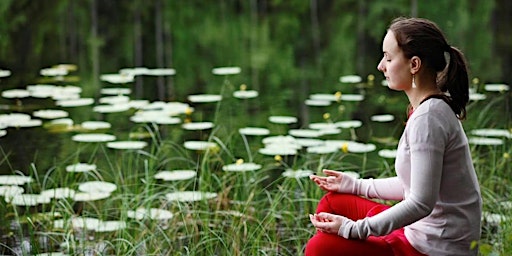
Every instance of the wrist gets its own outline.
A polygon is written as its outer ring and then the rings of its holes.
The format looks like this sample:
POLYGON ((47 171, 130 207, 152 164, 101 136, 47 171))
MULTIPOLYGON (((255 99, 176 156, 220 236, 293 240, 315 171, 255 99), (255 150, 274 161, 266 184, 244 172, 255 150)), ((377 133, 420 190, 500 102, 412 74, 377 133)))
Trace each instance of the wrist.
POLYGON ((339 185, 338 192, 343 193, 349 193, 354 194, 356 189, 356 179, 353 177, 349 175, 343 174, 341 181, 339 185))

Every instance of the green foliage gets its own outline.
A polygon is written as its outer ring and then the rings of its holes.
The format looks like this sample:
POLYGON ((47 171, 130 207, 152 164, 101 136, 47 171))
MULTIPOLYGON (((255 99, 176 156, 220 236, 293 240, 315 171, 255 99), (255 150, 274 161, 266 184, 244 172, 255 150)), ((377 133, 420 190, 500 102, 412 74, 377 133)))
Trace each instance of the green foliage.
MULTIPOLYGON (((40 147, 51 153, 49 158, 24 154, 18 161, 32 164, 19 171, 39 176, 36 182, 26 188, 34 194, 44 189, 65 186, 76 187, 82 181, 107 179, 120 187, 111 198, 99 202, 78 204, 68 200, 56 200, 42 209, 19 208, 0 199, 0 223, 20 223, 12 227, 0 227, 3 239, 14 242, 27 237, 33 244, 31 254, 57 248, 75 254, 168 255, 298 255, 314 231, 307 218, 323 193, 307 179, 288 179, 279 175, 286 169, 310 169, 318 172, 325 168, 360 172, 363 176, 386 177, 394 174, 392 161, 382 160, 372 153, 361 155, 338 152, 325 156, 307 154, 275 160, 257 153, 261 142, 239 137, 238 128, 265 123, 269 115, 296 115, 317 120, 326 112, 335 121, 355 118, 368 121, 369 115, 392 112, 398 118, 391 129, 368 128, 343 132, 342 136, 381 142, 386 147, 394 147, 403 127, 404 99, 380 85, 380 78, 355 86, 338 83, 339 75, 358 74, 365 79, 367 74, 376 74, 376 64, 381 55, 381 40, 390 21, 396 16, 411 16, 411 1, 359 1, 351 0, 329 1, 276 0, 170 1, 65 1, 5 1, 0 1, 0 66, 13 71, 19 79, 2 85, 12 87, 35 83, 38 69, 60 63, 78 63, 82 89, 86 97, 97 96, 98 90, 93 63, 99 63, 99 73, 115 73, 121 68, 136 66, 136 56, 142 56, 142 65, 151 68, 157 67, 156 9, 161 3, 164 53, 164 66, 177 69, 176 77, 166 78, 166 86, 175 86, 164 99, 181 100, 194 93, 222 93, 224 100, 213 107, 198 109, 190 118, 196 121, 219 121, 211 133, 192 134, 172 127, 142 126, 128 127, 129 114, 92 114, 80 108, 71 111, 76 123, 96 118, 120 125, 119 138, 126 139, 135 134, 149 134, 150 149, 126 152, 113 151, 102 145, 81 145, 66 139, 69 134, 54 134, 39 139, 39 131, 13 131, 2 140, 0 164, 10 168, 2 171, 16 172, 9 161, 16 152, 27 152, 27 147, 40 147), (43 212, 60 213, 60 219, 69 219, 76 215, 127 221, 127 228, 113 233, 86 232, 68 227, 60 228, 53 225, 54 217, 43 212), (312 92, 343 93, 363 92, 367 98, 363 104, 343 102, 329 109, 316 109, 303 114, 302 101, 312 92), (218 192, 216 200, 189 203, 170 203, 164 198, 167 192, 193 189, 218 192), (170 222, 128 219, 126 212, 137 207, 154 207, 172 210, 176 214, 170 222), (154 179, 154 173, 165 169, 192 169, 198 171, 198 177, 188 181, 164 182, 154 179), (220 168, 239 159, 250 160, 263 164, 262 170, 246 173, 226 173, 220 168), (207 152, 192 152, 182 148, 183 140, 191 138, 214 141, 221 147, 207 152), (229 96, 242 84, 261 92, 258 103, 235 100, 229 96), (67 173, 64 166, 78 162, 96 163, 99 167, 97 171, 85 174, 67 173), (240 66, 242 74, 226 78, 212 75, 211 69, 220 66, 240 66), (50 239, 50 244, 38 244, 38 238, 50 239), (98 19, 94 26, 91 16, 95 13, 98 19), (4 145, 13 145, 9 152, 4 145)), ((493 1, 459 1, 418 2, 418 15, 436 21, 453 44, 463 50, 468 58, 473 76, 481 78, 474 88, 481 92, 482 81, 502 82, 510 72, 499 64, 504 57, 492 48, 509 44, 504 35, 494 33, 491 15, 500 6, 493 1)), ((509 217, 511 210, 501 204, 510 199, 511 149, 509 140, 502 146, 476 146, 471 148, 484 197, 484 210, 509 217)), ((472 102, 468 108, 469 118, 464 124, 465 130, 484 127, 510 129, 510 93, 492 95, 484 102, 472 102)), ((498 227, 486 224, 481 241, 475 241, 483 255, 506 255, 511 253, 512 227, 508 221, 498 227)), ((154 79, 142 78, 144 98, 155 95, 154 79)), ((277 124, 270 129, 278 135, 287 130, 277 124)), ((1 244, 0 252, 10 254, 13 246, 1 244)))
MULTIPOLYGON (((63 1, 55 0, 50 2, 30 1, 1 1, 0 12, 3 22, 0 39, 2 64, 17 73, 59 63, 78 63, 82 74, 90 74, 94 58, 98 58, 100 73, 114 73, 121 67, 132 67, 136 65, 135 56, 142 56, 142 66, 155 67, 157 58, 155 48, 159 35, 155 35, 155 8, 161 2, 164 56, 164 66, 174 68, 179 72, 175 78, 177 95, 168 95, 174 97, 184 95, 212 86, 210 69, 217 66, 240 66, 244 69, 241 81, 262 90, 281 90, 304 79, 309 83, 327 86, 335 81, 324 81, 323 78, 351 74, 367 75, 375 72, 375 66, 380 56, 380 42, 390 21, 396 16, 411 16, 411 1, 357 1, 349 0, 328 2, 320 1, 244 1, 225 0, 220 2, 188 1, 161 1, 155 2, 133 1, 124 2, 84 1, 63 1), (94 12, 99 22, 93 25, 91 18, 94 12), (97 37, 91 37, 92 30, 98 30, 97 37), (138 26, 141 30, 141 35, 134 34, 138 26), (315 5, 317 13, 311 13, 315 5)), ((504 43, 492 41, 499 35, 493 34, 491 14, 497 7, 493 1, 461 1, 442 1, 435 4, 418 1, 418 13, 420 17, 430 18, 437 22, 446 33, 452 44, 462 49, 470 61, 473 73, 485 80, 499 80, 505 78, 506 70, 501 70, 499 52, 495 52, 491 46, 504 43)))

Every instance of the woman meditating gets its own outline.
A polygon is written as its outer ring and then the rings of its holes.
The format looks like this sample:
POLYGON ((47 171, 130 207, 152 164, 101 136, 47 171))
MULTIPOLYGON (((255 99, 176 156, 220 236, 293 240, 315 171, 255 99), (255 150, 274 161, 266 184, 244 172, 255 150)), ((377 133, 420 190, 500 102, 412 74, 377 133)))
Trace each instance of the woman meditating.
POLYGON ((307 243, 305 251, 306 256, 324 255, 430 255, 435 256, 478 255, 482 206, 478 180, 474 169, 466 135, 460 121, 466 117, 466 105, 469 99, 469 79, 464 55, 457 48, 450 46, 438 26, 429 20, 416 18, 397 18, 391 24, 382 43, 383 57, 377 67, 384 75, 390 89, 404 92, 409 100, 409 117, 398 145, 395 166, 397 177, 373 179, 355 179, 338 171, 324 170, 325 176, 312 175, 311 179, 321 188, 329 192, 319 202, 316 213, 309 218, 318 231, 307 243), (376 202, 370 199, 395 200, 399 202, 391 206, 376 202))

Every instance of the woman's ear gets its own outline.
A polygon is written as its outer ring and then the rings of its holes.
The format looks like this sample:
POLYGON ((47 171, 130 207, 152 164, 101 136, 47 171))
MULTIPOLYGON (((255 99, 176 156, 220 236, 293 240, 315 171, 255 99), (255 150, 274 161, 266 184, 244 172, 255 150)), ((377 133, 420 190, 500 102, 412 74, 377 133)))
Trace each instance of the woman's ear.
POLYGON ((421 67, 421 59, 417 56, 413 56, 410 60, 410 65, 411 73, 414 74, 418 73, 421 67))

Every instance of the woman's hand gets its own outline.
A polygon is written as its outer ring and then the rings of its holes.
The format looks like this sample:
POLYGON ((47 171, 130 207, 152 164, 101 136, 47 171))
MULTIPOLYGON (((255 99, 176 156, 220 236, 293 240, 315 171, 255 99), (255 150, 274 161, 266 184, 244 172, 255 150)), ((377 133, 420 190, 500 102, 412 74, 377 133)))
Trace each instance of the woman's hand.
POLYGON ((316 230, 321 232, 333 234, 338 234, 338 232, 341 226, 343 221, 341 216, 323 212, 316 214, 311 214, 309 215, 311 223, 315 226, 316 230))
POLYGON ((310 179, 316 183, 321 189, 332 192, 339 192, 341 188, 341 182, 343 178, 343 173, 338 171, 328 170, 324 169, 323 172, 328 176, 322 176, 312 175, 311 174, 310 179))

